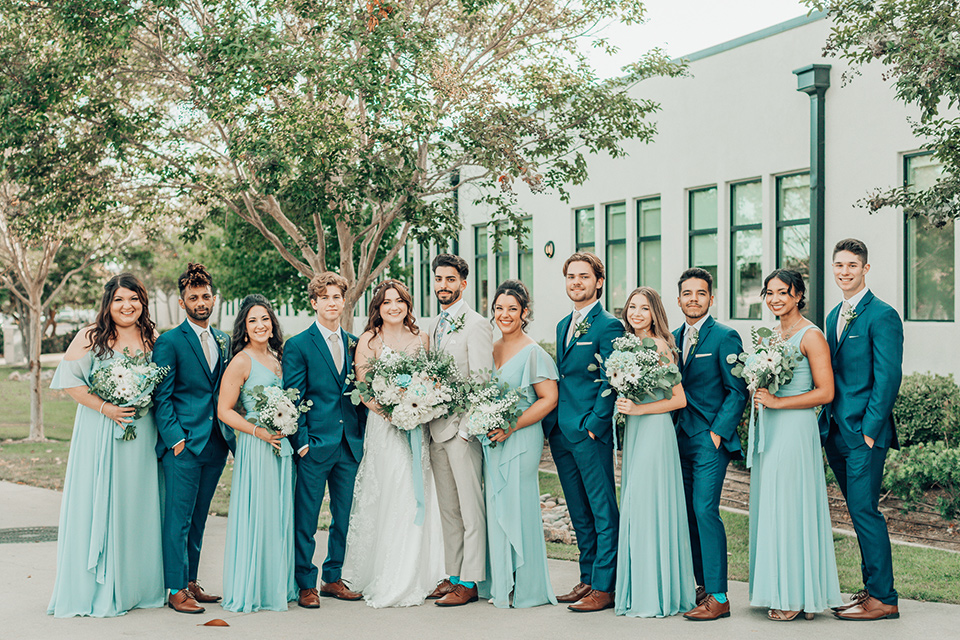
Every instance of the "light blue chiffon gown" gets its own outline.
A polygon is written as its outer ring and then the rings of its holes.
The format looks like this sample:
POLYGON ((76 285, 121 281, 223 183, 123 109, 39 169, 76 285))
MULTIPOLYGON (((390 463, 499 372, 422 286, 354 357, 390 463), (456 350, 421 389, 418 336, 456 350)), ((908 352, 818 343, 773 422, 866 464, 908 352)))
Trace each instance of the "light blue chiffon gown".
MULTIPOLYGON (((285 437, 281 442, 281 451, 278 457, 270 444, 250 434, 238 432, 225 545, 223 609, 236 612, 252 612, 260 610, 286 611, 288 602, 297 598, 297 589, 294 577, 292 447, 285 437)), ((254 409, 255 401, 251 393, 255 386, 282 386, 281 378, 251 357, 251 371, 239 394, 249 422, 257 424, 258 414, 254 409)))
MULTIPOLYGON (((77 410, 64 483, 58 535, 56 581, 47 613, 59 617, 83 616, 106 617, 122 615, 131 609, 161 607, 166 599, 163 584, 158 462, 155 451, 157 432, 152 411, 135 421, 136 439, 123 441, 123 429, 94 409, 79 406, 77 410)), ((109 363, 114 354, 102 359, 89 352, 80 359, 61 361, 51 383, 51 389, 64 389, 90 385, 93 371, 109 363)))
MULTIPOLYGON (((619 536, 615 593, 615 614, 635 617, 667 617, 695 607, 696 582, 694 574, 684 490, 675 426, 669 413, 646 415, 627 415, 624 433, 619 536)), ((646 403, 656 401, 652 397, 646 403)))
MULTIPOLYGON (((482 590, 491 597, 496 607, 506 608, 511 606, 521 608, 557 603, 549 577, 539 497, 538 470, 544 443, 543 431, 539 422, 516 431, 496 447, 484 446, 484 468, 488 550, 488 578, 482 590)), ((538 398, 533 385, 546 380, 558 380, 558 371, 553 359, 536 343, 524 348, 502 366, 495 374, 498 379, 518 391, 521 397, 519 408, 526 411, 538 398)))
MULTIPOLYGON (((816 612, 842 604, 835 559, 835 554, 817 419, 815 409, 781 410, 764 408, 748 447, 748 462, 752 463, 750 489, 749 589, 751 605, 790 611, 816 612)), ((794 396, 813 390, 813 379, 808 359, 804 357, 795 370, 793 379, 776 393, 778 397, 794 396)), ((803 334, 814 326, 810 325, 788 339, 799 349, 803 334)))

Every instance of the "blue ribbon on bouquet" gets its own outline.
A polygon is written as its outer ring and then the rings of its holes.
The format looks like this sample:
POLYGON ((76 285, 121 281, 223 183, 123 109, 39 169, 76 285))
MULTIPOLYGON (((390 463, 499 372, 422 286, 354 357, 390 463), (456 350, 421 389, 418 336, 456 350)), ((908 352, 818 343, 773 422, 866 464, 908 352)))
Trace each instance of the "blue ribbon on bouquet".
POLYGON ((414 521, 415 525, 422 526, 425 518, 425 503, 423 479, 422 458, 423 436, 422 431, 422 427, 420 426, 407 432, 408 434, 412 456, 413 484, 414 492, 417 508, 414 521))
POLYGON ((754 454, 764 453, 765 443, 763 418, 764 406, 760 405, 758 410, 753 400, 753 394, 751 393, 750 398, 751 408, 748 433, 748 447, 746 465, 748 469, 752 467, 754 454))

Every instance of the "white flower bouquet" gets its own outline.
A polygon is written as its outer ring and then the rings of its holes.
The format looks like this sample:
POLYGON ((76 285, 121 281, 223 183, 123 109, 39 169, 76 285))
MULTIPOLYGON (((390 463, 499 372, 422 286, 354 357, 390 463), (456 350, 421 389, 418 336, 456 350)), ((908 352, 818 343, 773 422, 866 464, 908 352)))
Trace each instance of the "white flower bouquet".
POLYGON ((727 363, 735 365, 732 370, 732 375, 744 379, 751 392, 764 387, 772 394, 776 394, 778 390, 792 380, 796 366, 802 360, 802 356, 796 346, 782 339, 779 333, 765 327, 755 327, 750 330, 754 349, 753 353, 744 352, 738 355, 730 354, 727 358, 727 363))
MULTIPOLYGON (((467 396, 469 411, 465 421, 464 432, 471 436, 486 437, 489 432, 498 428, 507 431, 515 427, 522 412, 519 408, 520 397, 516 390, 495 380, 478 384, 467 396)), ((482 441, 488 446, 496 447, 497 441, 482 441)))
MULTIPOLYGON (((170 370, 170 367, 160 367, 151 361, 148 355, 142 352, 132 355, 126 347, 123 352, 111 360, 104 366, 95 370, 91 376, 90 392, 111 403, 121 407, 132 407, 136 410, 133 416, 134 420, 144 417, 153 405, 153 393, 157 385, 170 370)), ((136 431, 133 421, 124 428, 116 427, 120 430, 116 437, 128 441, 136 438, 136 431)))
POLYGON ((648 398, 658 399, 658 392, 663 392, 666 398, 671 396, 673 387, 681 381, 681 374, 678 367, 666 356, 658 352, 656 342, 651 338, 640 338, 633 334, 626 334, 614 340, 612 354, 604 361, 597 353, 596 358, 599 364, 592 364, 587 368, 591 371, 603 370, 612 389, 605 390, 602 395, 608 395, 613 391, 637 404, 648 398))

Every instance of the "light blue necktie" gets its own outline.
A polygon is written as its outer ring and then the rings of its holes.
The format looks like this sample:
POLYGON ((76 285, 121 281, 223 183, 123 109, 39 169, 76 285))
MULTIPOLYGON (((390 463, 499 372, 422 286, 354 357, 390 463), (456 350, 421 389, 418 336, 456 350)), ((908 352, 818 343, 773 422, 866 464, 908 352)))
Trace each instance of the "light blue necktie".
POLYGON ((445 336, 447 332, 449 324, 448 319, 449 321, 450 314, 445 310, 440 313, 437 329, 437 336, 436 336, 438 340, 445 336))

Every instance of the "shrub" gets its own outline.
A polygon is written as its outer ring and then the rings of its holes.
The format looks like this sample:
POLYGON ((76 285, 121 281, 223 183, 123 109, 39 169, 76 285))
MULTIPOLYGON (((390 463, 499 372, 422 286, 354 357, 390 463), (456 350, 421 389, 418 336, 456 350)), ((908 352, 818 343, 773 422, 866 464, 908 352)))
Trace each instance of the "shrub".
POLYGON ((72 332, 43 337, 41 341, 41 353, 48 354, 64 353, 69 346, 79 330, 72 332))
POLYGON ((950 447, 944 440, 932 443, 922 443, 889 451, 884 471, 883 487, 898 496, 904 503, 905 510, 911 510, 924 500, 924 491, 936 488, 942 489, 945 495, 938 497, 936 506, 943 518, 952 519, 960 513, 960 447, 950 447))
POLYGON ((960 389, 951 375, 939 375, 928 373, 913 373, 904 377, 893 411, 900 443, 906 446, 943 440, 950 445, 960 444, 960 389))
POLYGON ((539 341, 539 345, 557 362, 557 347, 556 342, 552 341, 539 341))

